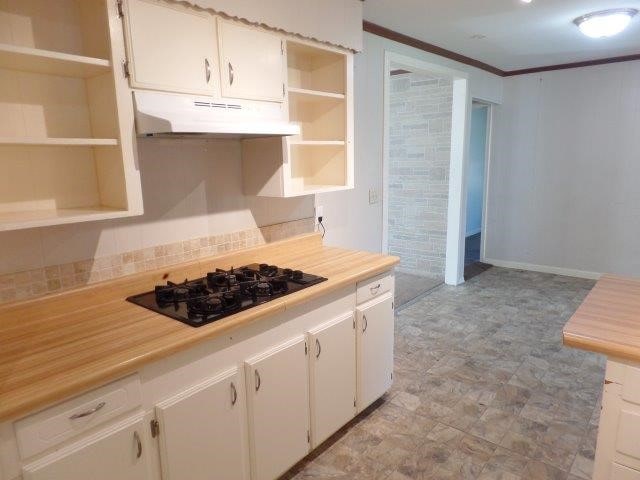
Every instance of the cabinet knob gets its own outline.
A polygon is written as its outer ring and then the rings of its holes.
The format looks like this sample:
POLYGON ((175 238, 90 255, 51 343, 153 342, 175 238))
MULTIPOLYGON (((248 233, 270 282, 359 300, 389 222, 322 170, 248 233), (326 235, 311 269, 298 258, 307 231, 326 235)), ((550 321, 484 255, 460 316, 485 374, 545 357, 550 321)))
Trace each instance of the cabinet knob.
POLYGON ((363 333, 366 332, 366 331, 368 327, 368 321, 366 315, 363 315, 363 323, 364 321, 363 329, 363 333))
POLYGON ((261 384, 261 379, 258 370, 255 370, 255 391, 258 392, 260 388, 261 384))
POLYGON ((134 436, 134 440, 136 443, 136 449, 137 447, 136 454, 136 458, 138 458, 139 459, 142 455, 142 443, 139 435, 137 431, 134 431, 133 438, 134 436))
POLYGON ((318 338, 317 340, 316 338, 316 358, 320 358, 319 357, 321 353, 321 345, 318 338))

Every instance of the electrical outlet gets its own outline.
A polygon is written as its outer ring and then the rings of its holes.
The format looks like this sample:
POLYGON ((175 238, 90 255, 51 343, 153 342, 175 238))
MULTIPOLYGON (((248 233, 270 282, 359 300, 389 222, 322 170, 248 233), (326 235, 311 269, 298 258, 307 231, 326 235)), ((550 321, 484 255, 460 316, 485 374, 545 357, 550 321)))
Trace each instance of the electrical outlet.
POLYGON ((379 201, 379 194, 377 189, 373 188, 369 189, 369 203, 370 205, 377 204, 379 201))

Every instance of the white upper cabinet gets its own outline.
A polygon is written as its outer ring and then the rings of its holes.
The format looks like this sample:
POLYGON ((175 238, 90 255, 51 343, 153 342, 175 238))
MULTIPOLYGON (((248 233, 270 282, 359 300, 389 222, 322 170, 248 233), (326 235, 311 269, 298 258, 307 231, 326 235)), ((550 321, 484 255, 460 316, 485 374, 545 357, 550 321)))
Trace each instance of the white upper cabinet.
POLYGON ((112 428, 104 433, 57 451, 38 461, 24 467, 23 472, 24 480, 143 480, 151 479, 148 461, 149 456, 145 449, 144 434, 147 425, 141 420, 134 420, 112 428))
POLYGON ((309 449, 309 417, 307 351, 305 339, 302 335, 271 349, 245 362, 245 370, 248 408, 251 458, 252 480, 271 480, 278 477, 308 453, 309 449))
POLYGON ((355 321, 353 311, 321 325, 309 331, 308 335, 310 350, 310 391, 312 447, 315 448, 353 418, 356 412, 356 354, 355 321))
POLYGON ((216 95, 216 83, 219 77, 217 62, 218 58, 215 17, 206 12, 160 0, 124 0, 124 11, 125 33, 127 46, 132 87, 193 94, 216 95))
POLYGON ((394 313, 393 306, 393 292, 389 292, 357 308, 357 350, 358 354, 357 371, 357 407, 359 412, 383 395, 391 387, 393 370, 394 313))
POLYGON ((160 425, 160 449, 163 480, 207 480, 214 478, 229 480, 247 480, 248 470, 244 413, 245 409, 244 390, 238 370, 234 369, 223 373, 169 399, 156 406, 157 417, 160 425))
POLYGON ((284 82, 285 69, 283 40, 277 35, 246 26, 219 19, 218 24, 219 51, 221 79, 221 91, 223 97, 243 99, 283 102, 285 97, 284 82))

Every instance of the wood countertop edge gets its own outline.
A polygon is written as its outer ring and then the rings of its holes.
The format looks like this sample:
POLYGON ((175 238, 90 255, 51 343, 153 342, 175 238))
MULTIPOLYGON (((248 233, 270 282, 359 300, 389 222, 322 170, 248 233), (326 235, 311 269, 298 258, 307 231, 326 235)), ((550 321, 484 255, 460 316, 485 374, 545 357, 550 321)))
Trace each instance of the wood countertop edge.
POLYGON ((563 345, 604 355, 609 357, 640 362, 640 279, 611 274, 603 274, 565 325, 562 332, 563 345))
POLYGON ((623 359, 638 362, 640 362, 640 348, 618 342, 602 340, 598 340, 585 336, 568 332, 563 332, 563 344, 568 347, 574 348, 604 355, 610 357, 623 359))
MULTIPOLYGON (((280 299, 240 313, 238 317, 231 317, 226 321, 216 324, 215 328, 195 329, 192 335, 173 340, 167 339, 166 344, 149 350, 144 353, 121 361, 115 361, 89 373, 84 373, 80 378, 74 379, 65 378, 65 382, 58 382, 36 395, 22 396, 18 393, 12 396, 0 395, 0 422, 12 421, 48 407, 135 372, 142 367, 198 345, 203 342, 212 340, 231 331, 245 327, 266 317, 278 314, 344 287, 388 271, 400 262, 399 257, 381 256, 363 268, 358 268, 352 272, 280 299)), ((193 266, 203 264, 201 260, 187 264, 193 266)), ((210 262, 212 258, 206 258, 204 262, 210 262)), ((95 287, 92 285, 83 289, 95 287)), ((316 236, 312 233, 309 238, 316 236)), ((11 307, 16 306, 15 302, 11 307)))

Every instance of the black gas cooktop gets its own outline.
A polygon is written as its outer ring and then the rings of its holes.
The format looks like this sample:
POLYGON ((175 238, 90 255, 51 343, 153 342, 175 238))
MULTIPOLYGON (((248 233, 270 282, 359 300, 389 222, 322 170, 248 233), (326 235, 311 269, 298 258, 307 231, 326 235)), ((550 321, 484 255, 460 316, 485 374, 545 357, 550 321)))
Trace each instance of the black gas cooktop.
POLYGON ((181 283, 168 282, 166 286, 155 286, 156 290, 128 297, 128 301, 183 322, 194 327, 198 327, 291 293, 295 292, 327 280, 326 278, 308 274, 301 271, 264 264, 253 264, 228 271, 218 269, 209 273, 205 277, 190 281, 186 280, 181 283))

